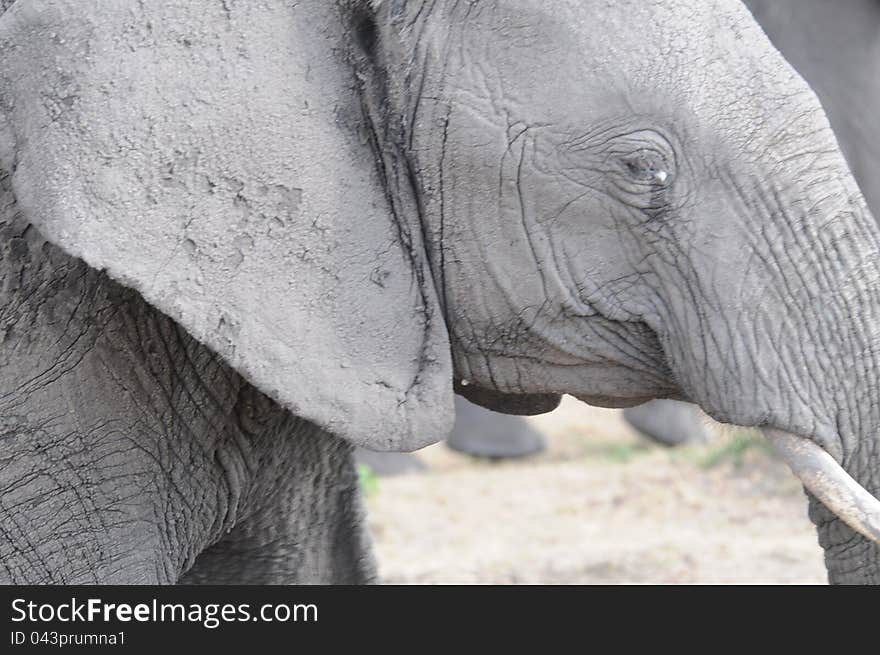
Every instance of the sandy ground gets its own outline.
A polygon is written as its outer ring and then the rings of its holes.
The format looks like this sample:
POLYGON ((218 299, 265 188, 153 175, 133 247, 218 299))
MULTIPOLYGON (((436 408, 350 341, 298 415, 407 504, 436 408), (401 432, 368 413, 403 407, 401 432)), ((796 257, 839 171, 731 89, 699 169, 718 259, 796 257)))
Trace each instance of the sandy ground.
POLYGON ((825 583, 826 577, 814 530, 806 516, 806 501, 798 481, 764 449, 762 441, 743 432, 726 431, 713 444, 666 449, 648 444, 629 429, 617 411, 592 408, 568 398, 557 412, 529 419, 549 437, 550 449, 538 457, 498 463, 485 462, 454 453, 440 443, 417 453, 429 467, 428 472, 366 480, 368 509, 381 575, 387 583, 825 583))

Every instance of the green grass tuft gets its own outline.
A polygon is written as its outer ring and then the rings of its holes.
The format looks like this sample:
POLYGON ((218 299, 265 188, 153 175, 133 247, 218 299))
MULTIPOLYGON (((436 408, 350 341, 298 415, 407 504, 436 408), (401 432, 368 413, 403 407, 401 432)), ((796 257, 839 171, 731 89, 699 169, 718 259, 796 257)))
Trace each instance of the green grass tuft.
POLYGON ((367 496, 375 493, 379 490, 379 478, 369 465, 365 464, 357 464, 357 472, 360 484, 363 491, 367 496))
POLYGON ((757 450, 769 455, 773 452, 767 442, 757 430, 739 430, 726 442, 715 448, 702 458, 700 465, 705 468, 712 468, 725 463, 729 463, 736 467, 740 467, 743 463, 748 452, 753 450, 757 450))

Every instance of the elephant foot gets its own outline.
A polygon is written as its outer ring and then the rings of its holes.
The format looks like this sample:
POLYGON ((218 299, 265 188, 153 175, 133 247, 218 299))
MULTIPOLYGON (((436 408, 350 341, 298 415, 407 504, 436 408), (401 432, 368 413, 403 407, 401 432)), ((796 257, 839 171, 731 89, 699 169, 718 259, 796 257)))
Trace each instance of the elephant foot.
POLYGON ((358 447, 355 451, 355 462, 360 465, 366 465, 378 476, 391 476, 410 473, 417 473, 426 471, 429 467, 417 457, 409 453, 387 452, 374 451, 358 447))
POLYGON ((638 406, 625 409, 623 413, 626 421, 641 434, 651 440, 666 446, 673 446, 689 443, 702 443, 712 440, 713 434, 707 418, 699 408, 693 404, 674 400, 653 400, 638 406))
POLYGON ((473 456, 494 459, 522 457, 542 452, 546 447, 545 438, 521 417, 497 413, 480 407, 456 395, 455 404, 456 418, 453 430, 447 439, 447 445, 453 450, 473 456))

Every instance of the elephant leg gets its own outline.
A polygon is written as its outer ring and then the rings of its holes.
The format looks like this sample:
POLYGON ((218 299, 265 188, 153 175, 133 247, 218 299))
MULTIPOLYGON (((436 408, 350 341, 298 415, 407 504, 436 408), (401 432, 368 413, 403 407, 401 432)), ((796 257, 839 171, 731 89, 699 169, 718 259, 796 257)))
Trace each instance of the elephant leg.
POLYGON ((362 584, 376 581, 375 566, 370 551, 351 446, 310 424, 294 419, 297 424, 287 433, 277 433, 290 427, 286 419, 282 425, 263 431, 264 438, 275 442, 267 445, 266 451, 272 453, 265 466, 272 468, 275 479, 257 492, 261 499, 253 503, 254 510, 240 521, 218 542, 201 553, 192 568, 181 577, 181 584, 362 584))
POLYGON ((698 407, 693 404, 674 400, 654 400, 637 406, 625 409, 623 413, 625 420, 641 434, 653 441, 668 446, 673 446, 688 443, 704 443, 712 440, 713 434, 709 424, 709 420, 698 407))
POLYGON ((546 449, 546 442, 543 436, 520 416, 512 416, 485 409, 459 396, 455 396, 456 415, 454 427, 447 439, 447 446, 456 451, 478 457, 496 459, 520 457, 539 453, 546 449))

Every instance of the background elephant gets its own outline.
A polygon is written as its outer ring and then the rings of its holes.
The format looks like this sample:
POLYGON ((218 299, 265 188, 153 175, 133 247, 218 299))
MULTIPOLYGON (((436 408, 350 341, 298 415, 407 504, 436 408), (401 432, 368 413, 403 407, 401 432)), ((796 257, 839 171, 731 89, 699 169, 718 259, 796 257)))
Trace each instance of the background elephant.
MULTIPOLYGON (((493 459, 522 457, 542 452, 546 447, 546 440, 542 434, 521 417, 503 414, 482 408, 458 396, 455 401, 456 417, 453 429, 446 441, 448 447, 465 454, 493 459)), ((654 400, 635 407, 625 409, 623 413, 626 421, 641 435, 654 442, 667 446, 710 441, 714 435, 708 418, 694 404, 673 400, 654 400)))
MULTIPOLYGON (((546 446, 545 438, 523 418, 503 414, 482 408, 462 399, 456 398, 456 422, 446 442, 451 449, 470 455, 495 459, 520 457, 542 452, 546 446)), ((639 434, 654 442, 667 446, 710 441, 714 435, 711 426, 711 420, 693 404, 674 400, 655 400, 624 410, 624 418, 639 434)))
POLYGON ((711 425, 711 420, 696 406, 690 403, 673 400, 656 400, 633 407, 624 409, 623 414, 626 421, 641 434, 663 445, 672 446, 688 443, 698 443, 711 441, 716 434, 711 425))
POLYGON ((825 110, 843 152, 875 216, 880 214, 880 135, 877 118, 880 107, 880 76, 876 75, 880 61, 880 4, 875 0, 845 0, 841 2, 826 2, 822 0, 744 0, 774 44, 816 92, 825 110))
POLYGON ((845 164, 818 101, 736 0, 667 3, 515 0, 478 3, 309 0, 297 3, 118 2, 96 8, 65 0, 19 0, 0 17, 0 169, 4 169, 0 408, 4 442, 0 505, 2 576, 10 581, 363 581, 374 575, 363 535, 348 442, 379 449, 414 449, 443 438, 452 425, 454 389, 482 405, 512 413, 548 411, 565 392, 593 404, 623 407, 661 396, 692 401, 717 420, 764 429, 806 483, 833 582, 880 582, 875 493, 879 491, 877 394, 880 232, 845 164))
POLYGON ((447 446, 459 452, 474 456, 495 459, 521 457, 539 453, 546 448, 546 440, 542 434, 521 417, 502 414, 478 406, 460 397, 455 397, 455 421, 452 431, 446 439, 447 446))

